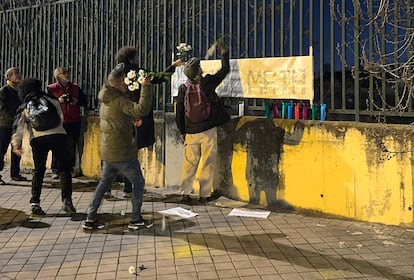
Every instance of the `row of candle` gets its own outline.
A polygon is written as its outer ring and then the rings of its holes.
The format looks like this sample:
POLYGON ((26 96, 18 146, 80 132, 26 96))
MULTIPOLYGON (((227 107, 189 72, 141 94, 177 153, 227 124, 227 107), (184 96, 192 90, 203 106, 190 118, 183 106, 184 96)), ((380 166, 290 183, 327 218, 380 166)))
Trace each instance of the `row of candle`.
MULTIPOLYGON (((309 104, 305 103, 288 103, 282 102, 280 107, 279 104, 281 103, 265 103, 265 117, 268 118, 274 117, 273 118, 291 119, 300 120, 298 119, 308 120, 309 104)), ((317 120, 319 112, 319 118, 322 122, 326 120, 326 104, 313 104, 311 108, 311 120, 317 120)))

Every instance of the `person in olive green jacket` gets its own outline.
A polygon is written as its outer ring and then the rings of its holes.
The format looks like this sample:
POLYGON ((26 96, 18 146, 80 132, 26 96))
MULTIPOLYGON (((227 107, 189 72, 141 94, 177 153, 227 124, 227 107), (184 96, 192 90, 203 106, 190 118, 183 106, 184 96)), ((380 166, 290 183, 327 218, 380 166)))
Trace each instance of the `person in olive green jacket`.
POLYGON ((105 226, 99 223, 97 212, 103 199, 105 192, 110 189, 117 174, 119 172, 133 183, 132 198, 132 213, 130 222, 128 228, 133 230, 143 226, 148 228, 152 226, 152 222, 143 219, 141 215, 141 210, 143 199, 143 191, 145 182, 137 156, 137 149, 134 139, 134 123, 143 116, 147 115, 151 108, 152 98, 152 89, 150 79, 145 79, 142 83, 142 89, 140 98, 138 102, 131 101, 128 97, 127 92, 128 88, 124 81, 128 70, 126 65, 121 63, 109 74, 107 83, 103 86, 98 95, 98 99, 100 102, 100 109, 99 113, 100 121, 101 138, 100 145, 100 154, 102 162, 102 176, 91 200, 87 212, 87 219, 83 225, 83 229, 88 230, 99 229, 105 226))

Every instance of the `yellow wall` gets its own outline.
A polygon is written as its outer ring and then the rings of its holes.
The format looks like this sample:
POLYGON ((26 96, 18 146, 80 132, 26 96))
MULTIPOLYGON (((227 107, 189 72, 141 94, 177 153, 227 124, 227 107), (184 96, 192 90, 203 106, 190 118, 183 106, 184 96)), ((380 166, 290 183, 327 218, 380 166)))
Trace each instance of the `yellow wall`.
MULTIPOLYGON (((353 123, 349 122, 325 122, 282 120, 272 120, 254 117, 243 117, 231 120, 229 127, 219 130, 219 161, 215 188, 233 199, 260 203, 264 205, 270 202, 279 201, 298 208, 313 210, 329 214, 352 218, 357 220, 396 225, 414 226, 413 219, 413 140, 414 130, 413 126, 353 123), (280 151, 269 149, 269 143, 281 142, 280 151), (270 171, 271 177, 260 176, 270 171), (251 141, 254 135, 260 135, 255 141, 251 141), (266 133, 274 128, 276 133, 266 133), (283 134, 280 139, 277 137, 282 130, 283 134), (251 147, 263 143, 263 147, 251 147), (249 170, 259 167, 259 171, 249 170), (250 126, 248 130, 242 129, 250 126)), ((181 175, 182 145, 173 120, 174 116, 167 116, 165 132, 166 139, 164 144, 159 132, 154 148, 141 150, 138 156, 140 160, 147 185, 163 187, 179 185, 179 179, 181 175), (174 165, 167 164, 174 158, 174 165), (167 152, 163 153, 164 147, 167 152)), ((88 117, 87 129, 84 135, 84 152, 82 158, 82 169, 84 174, 91 177, 100 177, 99 138, 99 117, 88 117)), ((31 155, 27 147, 22 165, 32 166, 31 155)), ((156 125, 162 128, 157 131, 162 131, 163 121, 156 125)))

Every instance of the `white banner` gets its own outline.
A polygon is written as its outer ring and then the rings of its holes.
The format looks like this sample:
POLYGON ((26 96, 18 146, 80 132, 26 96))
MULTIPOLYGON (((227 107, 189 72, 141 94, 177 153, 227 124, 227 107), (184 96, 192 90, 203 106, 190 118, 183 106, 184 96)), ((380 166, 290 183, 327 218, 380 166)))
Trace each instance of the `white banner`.
MULTIPOLYGON (((314 92, 313 85, 313 56, 298 56, 296 57, 258 58, 250 59, 234 59, 230 60, 230 72, 216 90, 218 95, 228 97, 253 98, 284 99, 296 99, 313 101, 314 92)), ((172 77, 172 96, 178 96, 178 87, 187 80, 183 72, 183 66, 177 68, 172 77)), ((215 74, 221 67, 221 60, 202 60, 201 64, 204 74, 215 74)))

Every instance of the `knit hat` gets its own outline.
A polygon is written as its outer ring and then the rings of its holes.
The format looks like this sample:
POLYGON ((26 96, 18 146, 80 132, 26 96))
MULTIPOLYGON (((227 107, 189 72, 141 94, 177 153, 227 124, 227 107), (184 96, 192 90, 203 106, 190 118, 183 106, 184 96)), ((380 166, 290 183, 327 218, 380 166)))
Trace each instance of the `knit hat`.
POLYGON ((194 79, 199 73, 200 63, 200 59, 196 57, 192 57, 192 58, 188 60, 184 67, 183 71, 184 73, 190 80, 194 80, 194 79))

